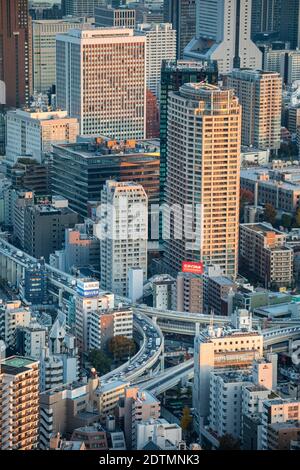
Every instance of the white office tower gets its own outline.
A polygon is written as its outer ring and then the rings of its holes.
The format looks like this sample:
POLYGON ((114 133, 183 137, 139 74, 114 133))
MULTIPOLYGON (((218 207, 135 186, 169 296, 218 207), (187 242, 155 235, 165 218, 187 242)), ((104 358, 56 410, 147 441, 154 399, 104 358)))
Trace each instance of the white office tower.
POLYGON ((252 0, 197 0, 196 17, 196 37, 186 47, 184 51, 184 57, 189 59, 217 61, 219 73, 224 74, 229 72, 234 68, 243 68, 245 67, 254 69, 262 67, 262 53, 251 40, 251 20, 252 0))
POLYGON ((112 309, 114 306, 114 298, 113 294, 104 293, 99 291, 99 282, 88 278, 77 279, 77 292, 75 298, 75 323, 76 335, 79 351, 88 351, 89 347, 89 325, 91 313, 103 310, 112 309))
POLYGON ((142 269, 138 267, 133 267, 129 269, 128 274, 128 295, 130 299, 133 303, 142 298, 143 294, 143 288, 144 276, 143 269, 142 269))
POLYGON ((146 97, 145 74, 145 37, 136 33, 131 29, 102 28, 90 30, 71 30, 66 34, 57 36, 56 64, 57 106, 68 111, 68 115, 79 118, 80 124, 80 133, 84 135, 103 135, 117 139, 143 139, 145 135, 145 109, 146 97))
POLYGON ((147 273, 148 206, 148 199, 143 186, 133 182, 125 182, 107 181, 101 193, 101 210, 99 226, 99 230, 101 261, 101 287, 114 293, 123 296, 128 296, 128 277, 129 269, 135 267, 142 268, 145 281, 147 273))
POLYGON ((195 339, 195 354, 194 377, 193 400, 193 406, 195 410, 196 425, 200 434, 207 423, 209 412, 210 374, 214 369, 239 367, 240 368, 252 366, 254 360, 260 359, 263 354, 263 336, 256 331, 247 331, 232 329, 233 330, 218 328, 215 330, 211 325, 206 331, 202 331, 195 339))
POLYGON ((137 26, 137 31, 146 37, 146 85, 149 90, 155 94, 158 99, 160 98, 160 92, 161 70, 163 60, 176 60, 176 30, 172 28, 172 24, 170 23, 150 24, 144 23, 137 26))

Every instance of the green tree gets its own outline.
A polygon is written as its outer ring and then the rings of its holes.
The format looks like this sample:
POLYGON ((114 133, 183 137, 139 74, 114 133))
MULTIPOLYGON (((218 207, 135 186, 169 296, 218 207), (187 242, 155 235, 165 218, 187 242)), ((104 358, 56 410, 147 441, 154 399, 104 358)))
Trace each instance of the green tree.
POLYGON ((136 346, 134 340, 131 339, 121 335, 111 338, 111 339, 108 343, 108 349, 109 353, 113 356, 115 360, 120 360, 124 358, 125 357, 134 355, 136 351, 136 346))
POLYGON ((240 450, 240 440, 233 437, 232 435, 228 434, 224 434, 219 440, 219 446, 218 450, 240 450))
POLYGON ((290 228, 292 226, 293 220, 292 216, 289 214, 283 214, 281 220, 281 225, 286 228, 290 228))
POLYGON ((273 225, 275 224, 277 213, 276 209, 270 204, 267 203, 265 206, 264 213, 264 220, 268 222, 273 225))
POLYGON ((240 191, 240 217, 241 221, 243 219, 244 209, 245 205, 249 204, 253 204, 254 200, 254 194, 250 190, 242 189, 240 191))
POLYGON ((91 350, 88 357, 89 361, 94 367, 100 375, 104 374, 110 371, 111 369, 111 364, 112 362, 110 358, 102 351, 97 349, 92 349, 94 350, 91 350))
POLYGON ((180 425, 184 433, 186 433, 191 430, 192 422, 193 419, 190 412, 190 408, 188 407, 184 407, 183 410, 183 416, 182 414, 180 425))

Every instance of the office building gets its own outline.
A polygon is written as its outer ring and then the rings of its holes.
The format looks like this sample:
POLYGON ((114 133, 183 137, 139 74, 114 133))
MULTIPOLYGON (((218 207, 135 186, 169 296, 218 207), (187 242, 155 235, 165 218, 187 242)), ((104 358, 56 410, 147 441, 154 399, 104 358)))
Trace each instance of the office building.
POLYGON ((20 157, 13 166, 7 166, 7 176, 11 181, 13 189, 26 189, 33 192, 36 195, 45 195, 50 194, 50 173, 51 163, 48 159, 43 163, 38 163, 30 157, 20 157))
POLYGON ((48 93, 50 88, 56 83, 56 35, 65 33, 71 29, 88 29, 88 23, 82 18, 77 19, 73 17, 69 18, 48 20, 36 20, 32 21, 32 65, 33 69, 32 73, 33 77, 33 87, 35 92, 42 93, 48 93))
POLYGON ((104 311, 99 310, 95 310, 87 312, 87 326, 88 330, 87 335, 87 350, 89 351, 97 349, 107 350, 109 347, 109 341, 118 336, 122 336, 132 340, 133 332, 133 316, 131 308, 125 308, 120 306, 119 308, 108 309, 104 311))
POLYGON ((228 78, 228 86, 234 89, 242 107, 242 145, 249 146, 251 145, 260 149, 268 149, 276 151, 280 148, 280 144, 282 93, 282 79, 278 73, 274 72, 266 72, 247 69, 249 70, 234 70, 228 78))
POLYGON ((95 8, 95 27, 105 27, 110 28, 114 27, 121 28, 127 28, 134 29, 136 25, 136 10, 126 7, 126 5, 122 6, 122 8, 115 8, 108 4, 109 5, 103 5, 95 8))
POLYGON ((39 445, 41 450, 49 449, 51 437, 59 432, 61 435, 65 435, 70 438, 74 430, 80 427, 89 425, 100 422, 100 418, 98 410, 92 406, 93 395, 98 384, 98 379, 93 377, 88 383, 76 382, 69 384, 65 384, 55 388, 45 391, 40 394, 40 438, 39 445))
POLYGON ((211 326, 205 331, 200 332, 195 339, 195 360, 193 398, 193 403, 196 413, 195 417, 196 421, 196 426, 203 427, 209 414, 210 372, 217 368, 248 367, 252 365, 253 361, 261 358, 263 354, 263 336, 257 332, 252 330, 251 321, 251 314, 247 314, 248 326, 244 325, 243 330, 229 330, 225 331, 221 329, 216 330, 211 326))
POLYGON ((146 95, 146 139, 155 139, 159 138, 160 127, 160 118, 158 100, 154 93, 147 88, 146 95))
POLYGON ((142 298, 143 294, 143 286, 144 278, 143 269, 138 267, 131 267, 128 272, 128 296, 134 304, 137 300, 138 300, 142 298))
POLYGON ((300 44, 300 25, 299 21, 300 9, 300 4, 298 0, 282 0, 282 7, 280 21, 280 33, 279 37, 280 39, 289 43, 291 49, 295 49, 299 48, 300 44))
POLYGON ((166 210, 163 217, 164 261, 169 273, 181 271, 181 262, 187 260, 220 265, 226 275, 235 277, 237 272, 238 230, 238 206, 236 202, 239 196, 241 109, 233 90, 223 89, 216 86, 200 83, 190 83, 182 86, 178 92, 170 92, 168 102, 167 169, 165 201, 174 214, 174 223, 166 210), (199 136, 199 140, 194 138, 195 133, 199 136))
POLYGON ((178 445, 182 440, 182 431, 181 427, 177 424, 171 424, 163 418, 155 419, 151 419, 137 423, 136 428, 136 443, 137 441, 136 449, 139 450, 147 449, 147 444, 152 443, 160 449, 165 450, 175 450, 179 449, 178 445))
POLYGON ((262 33, 279 33, 280 29, 281 16, 282 12, 281 8, 282 4, 282 0, 252 0, 252 11, 251 32, 252 38, 255 40, 257 36, 262 33))
POLYGON ((7 134, 6 157, 8 165, 14 165, 17 161, 19 157, 27 156, 39 163, 42 163, 47 155, 51 153, 53 144, 62 144, 75 143, 79 130, 79 126, 77 118, 69 118, 66 111, 39 112, 38 110, 33 112, 18 109, 14 111, 8 111, 7 116, 7 126, 6 130, 7 134))
POLYGON ((291 286, 293 281, 293 250, 285 245, 286 237, 284 233, 277 230, 267 223, 258 223, 254 224, 240 224, 240 269, 244 270, 255 275, 258 280, 267 288, 272 289, 286 288, 291 286))
POLYGON ((76 225, 74 229, 70 228, 65 231, 64 259, 65 261, 63 270, 70 273, 81 267, 91 266, 99 272, 100 266, 100 245, 99 241, 90 231, 86 223, 76 225))
POLYGON ((196 35, 186 47, 184 51, 184 58, 198 60, 212 61, 216 60, 218 64, 218 69, 220 74, 225 74, 230 72, 235 68, 243 68, 260 69, 262 65, 262 53, 251 39, 251 26, 252 0, 245 0, 241 2, 240 0, 196 0, 196 35))
POLYGON ((49 204, 38 204, 26 207, 24 215, 24 249, 27 253, 36 258, 40 258, 43 257, 48 263, 50 254, 62 248, 64 242, 65 230, 67 228, 73 227, 78 221, 78 214, 67 207, 57 208, 49 204))
POLYGON ((29 99, 31 92, 31 63, 30 65, 31 53, 28 6, 28 0, 1 0, 0 7, 0 81, 4 82, 5 88, 5 101, 0 104, 5 104, 10 107, 21 107, 29 103, 29 99))
POLYGON ((22 327, 18 327, 16 331, 16 351, 23 356, 33 358, 39 360, 41 356, 43 350, 46 346, 47 328, 41 325, 36 321, 32 321, 28 326, 22 327))
POLYGON ((219 437, 226 435, 231 435, 236 439, 240 439, 242 424, 242 415, 241 411, 242 405, 242 388, 250 383, 250 371, 246 371, 240 370, 236 371, 232 370, 227 371, 222 370, 220 371, 214 370, 210 376, 210 398, 209 405, 210 409, 209 422, 209 429, 219 437))
POLYGON ((267 148, 266 150, 258 149, 251 147, 247 147, 243 146, 241 149, 241 167, 260 166, 267 166, 269 162, 270 154, 270 152, 267 148))
POLYGON ((78 118, 80 123, 80 135, 103 135, 116 139, 143 139, 145 134, 146 95, 145 70, 146 37, 136 34, 133 29, 98 28, 94 30, 71 30, 66 34, 57 36, 56 69, 56 84, 57 104, 59 108, 67 110, 70 116, 78 118))
POLYGON ((93 450, 104 451, 109 449, 108 445, 107 434, 104 430, 102 426, 98 424, 93 424, 95 425, 81 427, 74 430, 72 434, 71 441, 79 441, 83 442, 86 450, 93 450))
POLYGON ((68 16, 83 17, 95 17, 95 8, 99 5, 103 5, 103 0, 62 0, 63 8, 64 15, 68 16))
POLYGON ((118 181, 134 181, 144 187, 150 203, 157 204, 159 200, 159 167, 160 161, 159 144, 155 141, 140 141, 132 142, 112 141, 108 139, 97 139, 88 143, 84 142, 71 145, 54 146, 53 155, 52 186, 54 194, 60 194, 68 199, 70 207, 84 217, 88 215, 88 201, 100 202, 100 193, 106 181, 112 177, 118 181))
POLYGON ((196 35, 196 0, 164 0, 164 21, 172 24, 177 33, 177 37, 176 54, 177 59, 182 59, 183 55, 184 49, 188 44, 196 35))
POLYGON ((200 82, 207 82, 213 84, 217 84, 218 78, 218 74, 216 64, 205 65, 193 62, 178 60, 169 62, 163 61, 162 65, 161 76, 160 110, 160 203, 165 202, 165 186, 167 170, 167 150, 168 114, 169 92, 178 92, 180 87, 184 84, 191 82, 195 83, 200 82))
POLYGON ((277 210, 289 213, 294 213, 299 206, 300 192, 300 174, 298 166, 288 166, 290 167, 277 168, 273 169, 265 168, 260 169, 258 168, 241 170, 241 189, 246 189, 251 191, 255 196, 256 204, 261 205, 270 204, 277 210))
POLYGON ((0 387, 1 397, 0 420, 1 424, 0 437, 0 446, 1 450, 34 450, 38 449, 39 429, 39 363, 32 359, 20 356, 12 356, 5 359, 0 362, 0 387))
POLYGON ((290 86, 295 81, 300 79, 300 50, 286 50, 288 49, 280 50, 272 50, 267 50, 264 54, 264 59, 263 70, 270 72, 278 72, 282 78, 284 83, 285 84, 290 86))
POLYGON ((78 348, 82 351, 86 351, 93 348, 91 345, 96 341, 99 343, 97 347, 101 347, 101 320, 99 317, 101 311, 112 310, 114 307, 114 295, 106 292, 99 292, 99 282, 95 280, 87 278, 80 278, 77 282, 75 302, 75 324, 76 336, 78 343, 78 348), (90 331, 90 318, 94 311, 97 313, 92 320, 92 327, 97 330, 95 336, 92 330, 90 331), (91 339, 93 335, 95 339, 91 339))
POLYGON ((19 289, 22 301, 28 305, 39 305, 47 303, 48 299, 48 275, 45 264, 43 260, 28 267, 24 268, 24 277, 21 281, 19 289))
POLYGON ((141 422, 151 419, 155 421, 160 417, 160 402, 152 395, 146 391, 140 391, 138 387, 129 387, 125 389, 124 397, 119 398, 119 417, 124 421, 124 430, 127 448, 128 449, 137 449, 137 425, 141 422))
POLYGON ((204 290, 203 295, 204 309, 205 313, 209 314, 211 313, 215 315, 228 315, 228 295, 234 292, 237 287, 235 283, 229 278, 222 275, 215 274, 217 275, 211 274, 213 275, 204 275, 203 280, 204 285, 203 290, 204 290))
POLYGON ((162 23, 160 24, 139 24, 136 31, 146 37, 146 83, 147 89, 151 91, 159 100, 160 98, 161 74, 162 60, 171 61, 176 60, 176 31, 170 23, 162 23))
POLYGON ((17 328, 23 327, 27 327, 30 323, 31 319, 31 310, 27 307, 22 306, 21 301, 16 300, 14 301, 5 302, 1 301, 0 310, 1 313, 0 318, 0 326, 1 338, 4 340, 7 347, 12 347, 12 348, 16 346, 16 332, 17 328))
POLYGON ((132 182, 117 183, 116 181, 107 181, 101 193, 101 212, 99 226, 101 231, 98 235, 100 239, 101 263, 101 284, 102 288, 113 292, 124 297, 128 295, 128 272, 131 267, 138 267, 143 269, 144 279, 146 279, 147 273, 148 206, 148 197, 142 185, 132 182))
POLYGON ((290 399, 278 398, 280 397, 264 401, 262 413, 262 429, 261 436, 262 450, 275 450, 278 445, 278 441, 280 440, 280 428, 282 429, 286 427, 288 433, 289 421, 294 426, 294 433, 290 435, 292 441, 295 430, 300 420, 300 402, 290 399))
POLYGON ((189 273, 179 272, 177 278, 176 292, 177 298, 177 311, 183 312, 198 313, 203 313, 203 277, 200 275, 189 273))

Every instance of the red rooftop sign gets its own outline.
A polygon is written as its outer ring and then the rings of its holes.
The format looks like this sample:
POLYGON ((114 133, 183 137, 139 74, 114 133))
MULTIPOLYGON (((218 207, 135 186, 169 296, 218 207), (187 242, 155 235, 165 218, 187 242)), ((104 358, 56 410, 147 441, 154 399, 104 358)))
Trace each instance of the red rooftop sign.
POLYGON ((193 262, 183 261, 182 264, 182 272, 187 273, 199 274, 203 274, 204 270, 204 266, 202 262, 193 262))

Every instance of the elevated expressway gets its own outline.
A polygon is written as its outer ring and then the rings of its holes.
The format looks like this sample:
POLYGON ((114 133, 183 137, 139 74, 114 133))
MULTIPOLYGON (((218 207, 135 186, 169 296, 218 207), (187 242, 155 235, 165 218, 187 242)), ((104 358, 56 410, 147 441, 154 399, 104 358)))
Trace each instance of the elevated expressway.
MULTIPOLYGON (((151 375, 153 366, 158 363, 159 359, 163 355, 164 343, 162 331, 171 333, 184 334, 195 336, 196 330, 196 324, 209 324, 212 316, 201 314, 190 314, 185 312, 163 311, 142 305, 133 304, 134 318, 134 328, 142 338, 139 352, 132 359, 118 368, 102 377, 105 382, 113 380, 117 376, 122 376, 122 380, 134 382, 147 373, 151 375), (154 352, 141 364, 141 357, 145 354, 147 339, 153 335, 153 330, 147 328, 148 335, 139 323, 137 315, 141 315, 141 321, 152 327, 161 340, 160 345, 153 348, 154 352), (136 367, 129 369, 130 365, 139 363, 136 367)), ((15 247, 0 237, 0 278, 5 280, 15 287, 19 286, 20 281, 23 277, 25 268, 39 261, 38 260, 15 247)), ((182 380, 193 377, 193 359, 166 370, 144 382, 140 386, 146 389, 160 393, 177 384, 182 380)), ((49 293, 58 300, 58 304, 61 306, 76 294, 76 277, 45 264, 48 276, 49 293)), ((291 321, 275 321, 276 327, 263 331, 264 341, 264 347, 269 348, 284 343, 288 343, 294 339, 300 338, 300 326, 291 321), (290 322, 292 326, 287 326, 290 322)), ((225 325, 230 323, 230 317, 214 316, 214 325, 225 325)), ((116 297, 118 301, 129 304, 129 299, 116 297)), ((258 325, 261 320, 253 320, 258 325)))

